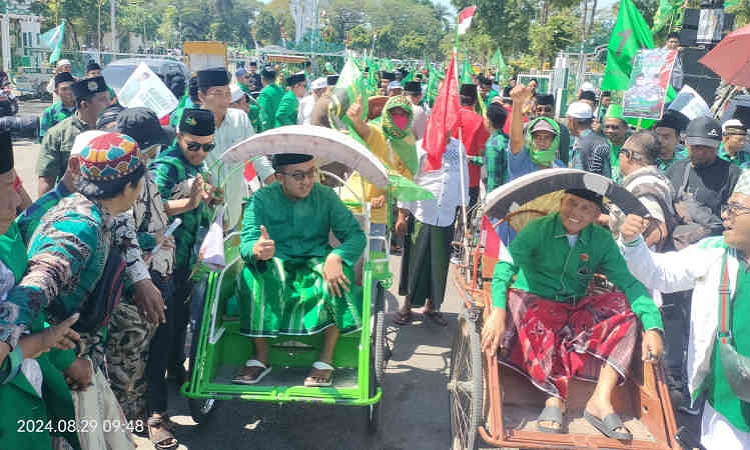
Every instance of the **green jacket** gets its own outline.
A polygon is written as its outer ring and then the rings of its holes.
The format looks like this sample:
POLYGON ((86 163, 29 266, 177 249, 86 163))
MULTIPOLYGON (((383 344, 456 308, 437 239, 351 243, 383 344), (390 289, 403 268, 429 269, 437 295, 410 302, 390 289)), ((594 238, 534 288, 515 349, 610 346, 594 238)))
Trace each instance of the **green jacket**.
POLYGON ((258 131, 265 131, 275 127, 276 117, 276 112, 283 96, 284 96, 284 89, 274 83, 263 88, 257 100, 260 110, 260 118, 262 129, 258 131))
POLYGON ((508 248, 510 256, 501 257, 495 268, 492 286, 493 306, 506 308, 507 289, 511 287, 528 292, 549 300, 565 302, 573 298, 578 301, 585 296, 588 285, 595 273, 602 273, 626 295, 632 310, 639 318, 645 330, 656 328, 663 329, 661 315, 645 286, 631 274, 621 253, 610 232, 602 227, 592 224, 581 231, 575 244, 571 247, 558 212, 529 222, 516 236, 508 248))
POLYGON ((54 126, 72 115, 76 109, 74 105, 72 108, 65 108, 60 100, 45 109, 40 119, 39 143, 41 143, 45 134, 54 126))
POLYGON ((45 135, 42 141, 42 147, 39 153, 36 168, 37 176, 42 177, 50 177, 56 180, 62 177, 67 167, 67 164, 72 147, 76 137, 83 132, 92 129, 89 125, 79 119, 77 115, 74 114, 51 128, 45 135))
POLYGON ((289 125, 296 125, 298 121, 298 117, 299 101, 292 90, 288 90, 283 96, 276 112, 275 120, 275 127, 279 127, 289 125))

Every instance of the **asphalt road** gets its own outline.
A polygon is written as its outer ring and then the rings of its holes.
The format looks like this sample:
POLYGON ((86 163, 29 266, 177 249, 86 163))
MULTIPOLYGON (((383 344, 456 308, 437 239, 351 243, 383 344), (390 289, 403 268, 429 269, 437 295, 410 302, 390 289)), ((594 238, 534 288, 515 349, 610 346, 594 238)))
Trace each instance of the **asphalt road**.
MULTIPOLYGON (((449 370, 450 347, 460 306, 454 286, 450 283, 443 310, 448 313, 449 325, 443 328, 430 323, 416 322, 412 325, 400 329, 391 325, 392 314, 397 308, 396 297, 392 294, 387 296, 387 338, 394 353, 387 367, 383 388, 381 432, 370 437, 366 432, 363 419, 356 408, 313 405, 283 405, 257 404, 240 401, 222 402, 209 423, 201 426, 196 425, 190 416, 186 400, 174 390, 169 401, 169 412, 178 425, 176 436, 181 443, 180 449, 203 450, 225 449, 286 450, 380 449, 385 450, 418 449, 442 450, 449 448, 450 434, 449 399, 446 387, 449 370)), ((37 185, 34 167, 39 149, 39 143, 26 140, 15 141, 15 159, 16 169, 31 197, 36 199, 37 185)), ((21 113, 40 114, 47 104, 31 101, 22 103, 21 113)), ((395 278, 393 286, 397 286, 400 257, 393 257, 391 268, 395 278)), ((137 438, 139 448, 153 448, 147 439, 137 438)))

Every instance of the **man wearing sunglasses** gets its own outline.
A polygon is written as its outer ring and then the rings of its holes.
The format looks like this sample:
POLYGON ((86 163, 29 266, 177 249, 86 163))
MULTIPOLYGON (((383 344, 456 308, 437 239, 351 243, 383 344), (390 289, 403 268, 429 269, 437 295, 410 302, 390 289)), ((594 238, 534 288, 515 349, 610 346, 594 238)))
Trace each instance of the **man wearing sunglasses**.
MULTIPOLYGON (((151 164, 150 169, 171 222, 180 217, 182 224, 174 231, 175 251, 172 281, 175 288, 172 299, 167 310, 167 327, 161 325, 152 341, 152 345, 167 350, 160 352, 161 358, 150 358, 147 376, 150 380, 163 379, 168 366, 170 373, 174 372, 178 381, 183 374, 181 369, 185 358, 184 351, 185 334, 190 311, 188 300, 193 286, 189 276, 196 261, 194 249, 200 225, 207 225, 211 214, 210 209, 223 202, 223 192, 204 180, 205 170, 204 162, 207 156, 214 148, 214 137, 215 131, 214 114, 209 110, 188 108, 184 110, 178 129, 176 142, 151 164)), ((153 413, 166 413, 166 395, 154 395, 149 400, 149 407, 153 413)))
POLYGON ((691 398, 695 399, 705 395, 706 401, 702 414, 701 443, 707 449, 740 450, 750 448, 750 404, 740 399, 728 375, 733 374, 731 359, 726 359, 722 343, 725 337, 739 355, 750 355, 750 327, 745 326, 750 315, 750 273, 748 257, 750 253, 750 174, 746 171, 740 176, 728 201, 722 208, 723 235, 709 237, 680 251, 658 254, 649 250, 641 235, 648 223, 643 218, 629 214, 621 228, 621 247, 630 271, 648 287, 663 292, 674 292, 692 289, 687 364, 688 385, 691 398), (725 297, 720 294, 722 290, 728 291, 725 297))

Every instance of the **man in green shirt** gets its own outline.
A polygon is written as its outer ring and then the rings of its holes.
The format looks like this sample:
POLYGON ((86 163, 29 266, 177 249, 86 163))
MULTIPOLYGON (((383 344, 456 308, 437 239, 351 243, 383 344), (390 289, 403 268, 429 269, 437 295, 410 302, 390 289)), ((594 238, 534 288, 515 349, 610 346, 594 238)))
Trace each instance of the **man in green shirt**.
POLYGON ((619 152, 629 135, 629 128, 622 115, 622 106, 618 104, 614 105, 610 105, 603 117, 602 129, 604 135, 608 140, 610 144, 610 152, 612 175, 612 179, 616 184, 621 184, 622 176, 619 165, 619 152))
POLYGON ((659 168, 664 174, 674 162, 688 158, 688 152, 686 148, 680 144, 680 135, 687 125, 682 118, 673 112, 667 111, 655 125, 654 130, 661 144, 661 151, 659 160, 656 162, 659 168))
POLYGON ((73 94, 76 100, 77 109, 75 113, 50 129, 42 141, 42 147, 38 157, 36 169, 39 178, 38 185, 39 197, 53 188, 57 180, 62 177, 67 167, 67 162, 75 139, 81 132, 95 128, 97 117, 110 103, 107 87, 104 78, 100 77, 78 81, 72 85, 73 94))
POLYGON ((44 110, 40 120, 40 135, 39 140, 41 143, 48 130, 74 113, 76 109, 76 103, 72 88, 72 84, 77 80, 68 72, 63 72, 55 76, 55 92, 60 99, 44 110))
POLYGON ((275 127, 276 117, 276 112, 282 97, 284 96, 284 90, 276 84, 277 72, 272 66, 265 66, 261 74, 263 88, 257 100, 260 108, 260 116, 262 127, 258 132, 266 131, 275 127))
POLYGON ((270 371, 267 339, 281 335, 309 335, 326 332, 321 354, 305 381, 305 386, 331 386, 334 369, 331 365, 338 334, 355 331, 361 327, 361 289, 352 284, 354 277, 353 267, 365 248, 367 238, 350 211, 333 191, 317 182, 318 171, 312 156, 299 154, 276 154, 273 159, 278 181, 255 192, 244 213, 240 249, 240 253, 246 265, 240 285, 240 297, 252 301, 251 310, 241 310, 240 333, 254 338, 255 354, 232 380, 239 384, 256 384, 270 371), (331 247, 329 237, 332 232, 341 243, 336 249, 331 247))
POLYGON ((646 331, 643 341, 643 359, 659 359, 663 351, 661 315, 645 287, 631 275, 609 231, 595 224, 602 208, 602 196, 586 189, 568 189, 562 199, 559 212, 532 221, 520 231, 496 265, 492 285, 493 309, 482 331, 483 348, 493 353, 499 348, 507 349, 501 361, 524 372, 535 385, 549 396, 537 423, 538 430, 561 434, 569 381, 572 376, 597 381, 596 389, 586 405, 585 418, 608 437, 627 440, 633 437, 614 410, 611 399, 613 389, 628 372, 638 333, 638 320, 646 331), (587 295, 589 284, 597 271, 604 275, 623 292, 587 295), (517 339, 511 344, 510 333, 504 337, 506 326, 517 339))
POLYGON ((282 98, 277 109, 275 126, 278 127, 289 125, 296 125, 298 122, 298 117, 299 101, 304 97, 306 89, 306 78, 304 72, 299 72, 287 78, 287 83, 288 89, 282 98))

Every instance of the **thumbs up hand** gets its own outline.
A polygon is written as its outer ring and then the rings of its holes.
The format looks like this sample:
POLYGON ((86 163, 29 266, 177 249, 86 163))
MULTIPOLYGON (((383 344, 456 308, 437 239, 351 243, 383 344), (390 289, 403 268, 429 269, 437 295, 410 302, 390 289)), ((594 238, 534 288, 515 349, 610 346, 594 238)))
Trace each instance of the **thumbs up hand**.
POLYGON ((259 238, 255 244, 253 248, 253 254, 256 260, 261 261, 265 261, 270 259, 274 257, 275 251, 275 243, 270 237, 265 226, 261 224, 260 228, 261 234, 259 238))

